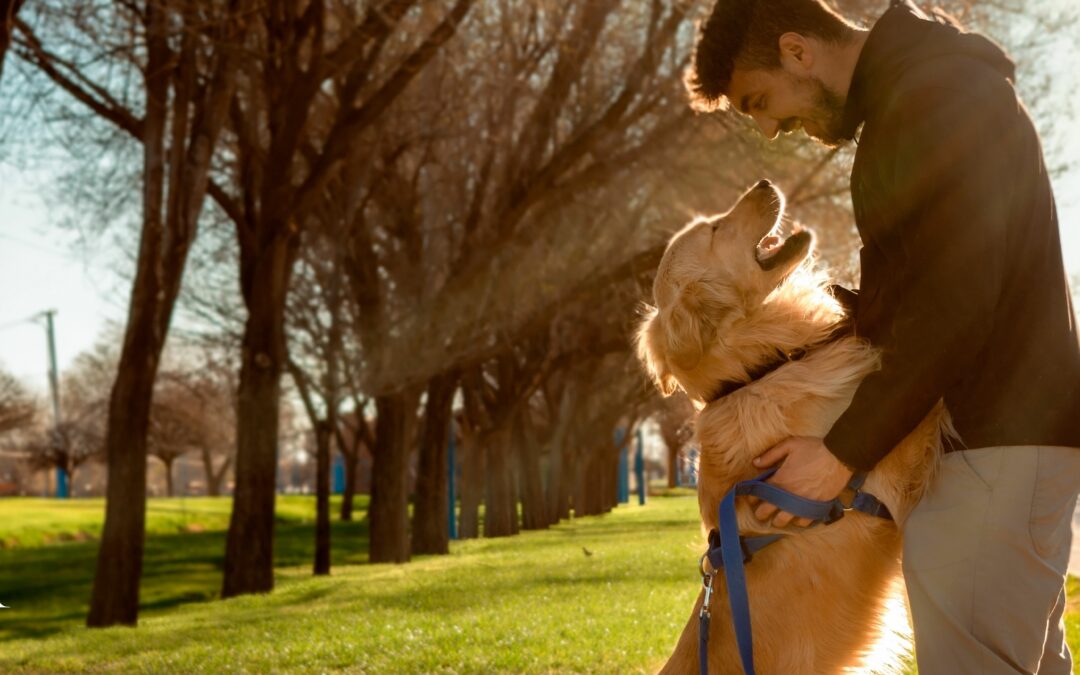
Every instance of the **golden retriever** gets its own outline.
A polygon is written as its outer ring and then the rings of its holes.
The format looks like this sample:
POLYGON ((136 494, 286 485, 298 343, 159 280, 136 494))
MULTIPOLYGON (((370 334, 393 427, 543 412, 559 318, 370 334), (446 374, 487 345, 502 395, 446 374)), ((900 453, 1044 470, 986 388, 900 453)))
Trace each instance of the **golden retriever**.
MULTIPOLYGON (((833 332, 845 318, 841 305, 829 294, 823 276, 811 268, 813 233, 801 228, 782 240, 783 194, 766 180, 745 193, 727 214, 694 221, 671 239, 653 283, 654 307, 650 307, 638 333, 638 353, 651 377, 666 396, 681 388, 697 405, 696 435, 700 448, 698 499, 705 530, 717 527, 717 505, 734 483, 761 473, 750 462, 759 454, 790 436, 824 437, 850 401, 861 379, 879 367, 879 354, 867 342, 850 335, 837 338, 833 332), (803 350, 778 368, 727 395, 716 398, 721 382, 747 382, 755 368, 803 350)), ((896 518, 896 523, 851 511, 835 524, 807 529, 789 525, 792 534, 758 553, 746 567, 757 673, 821 675, 866 667, 867 655, 881 634, 885 599, 899 587, 900 524, 919 499, 935 466, 947 420, 941 404, 869 474, 863 489, 878 497, 896 518)), ((723 575, 715 578, 709 644, 710 673, 742 673, 723 575)), ((698 669, 698 617, 702 593, 662 673, 695 673, 698 669)), ((742 534, 782 531, 756 520, 748 503, 738 503, 738 522, 742 534)))

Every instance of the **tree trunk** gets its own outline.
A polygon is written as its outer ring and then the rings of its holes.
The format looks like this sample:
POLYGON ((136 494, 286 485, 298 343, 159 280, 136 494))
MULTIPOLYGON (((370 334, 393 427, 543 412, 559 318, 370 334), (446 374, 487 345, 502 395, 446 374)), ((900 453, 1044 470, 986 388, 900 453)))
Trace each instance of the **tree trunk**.
MULTIPOLYGON (((172 13, 184 23, 177 51, 170 48, 169 36, 177 29, 162 3, 147 3, 140 19, 145 26, 145 104, 138 126, 111 120, 143 143, 143 220, 135 278, 117 375, 110 396, 105 448, 108 465, 107 507, 87 624, 91 627, 136 623, 144 537, 146 478, 146 437, 154 381, 190 247, 204 203, 210 161, 235 88, 235 45, 244 43, 244 21, 225 20, 215 38, 212 75, 196 86, 195 67, 197 44, 194 27, 186 24, 192 18, 202 20, 195 10, 172 13), (166 152, 165 135, 171 123, 171 138, 166 152), (166 194, 165 166, 170 168, 166 194)), ((78 97, 79 84, 46 69, 53 80, 85 102, 90 97, 78 97)), ((244 17, 249 12, 246 1, 229 9, 244 17)), ((10 30, 6 9, 4 31, 10 30)))
MULTIPOLYGON (((106 445, 107 467, 106 514, 95 574, 90 610, 87 621, 88 627, 103 627, 118 624, 135 625, 137 621, 144 541, 146 494, 146 441, 151 397, 160 348, 155 352, 150 336, 148 321, 130 323, 110 400, 106 445)), ((140 315, 139 319, 148 319, 148 315, 140 315)))
POLYGON ((226 458, 219 471, 215 472, 213 466, 213 457, 208 447, 202 447, 201 454, 207 488, 207 495, 215 497, 220 496, 222 481, 232 460, 226 458))
POLYGON ((667 458, 667 486, 674 489, 678 484, 677 478, 678 470, 678 447, 673 445, 668 447, 667 458))
POLYGON ((146 444, 154 382, 174 297, 170 290, 171 279, 163 278, 167 270, 183 269, 183 265, 159 266, 163 225, 161 217, 164 185, 164 141, 169 72, 165 65, 169 50, 164 38, 165 20, 164 10, 147 7, 148 39, 147 98, 144 135, 143 223, 137 267, 125 337, 110 398, 105 444, 107 464, 106 512, 86 626, 103 627, 119 624, 137 624, 145 529, 147 451, 146 444))
POLYGON ((419 464, 417 476, 412 535, 412 552, 418 554, 447 554, 449 550, 448 522, 449 518, 449 499, 448 481, 450 477, 448 465, 448 450, 449 428, 453 398, 457 385, 457 377, 454 372, 437 376, 431 380, 428 387, 423 430, 419 446, 419 464))
POLYGON ((316 515, 314 575, 328 575, 330 571, 330 560, 331 538, 329 515, 330 471, 330 447, 332 430, 329 422, 324 420, 316 425, 317 460, 316 475, 316 501, 317 511, 316 515))
MULTIPOLYGON (((604 500, 602 511, 606 513, 614 509, 618 504, 618 484, 619 462, 619 454, 617 449, 609 447, 604 453, 604 466, 602 470, 604 474, 606 483, 606 488, 604 492, 604 500)), ((632 463, 632 453, 629 457, 632 463)), ((630 467, 634 466, 631 462, 630 467)))
POLYGON ((168 497, 175 497, 174 489, 173 470, 174 458, 172 459, 162 459, 165 468, 166 488, 168 497))
POLYGON ((409 417, 415 415, 415 399, 411 394, 398 393, 375 398, 377 412, 374 456, 372 470, 372 491, 369 513, 370 533, 369 562, 387 562, 402 563, 410 560, 410 547, 408 505, 409 417))
POLYGON ((213 471, 211 466, 210 479, 208 486, 208 490, 211 496, 221 496, 221 486, 225 478, 232 463, 232 458, 227 457, 216 474, 213 471))
POLYGON ((571 449, 565 444, 558 448, 560 470, 557 485, 552 488, 555 496, 555 507, 552 512, 556 522, 569 519, 571 515, 571 493, 574 477, 574 459, 571 449))
POLYGON ((547 494, 549 518, 553 524, 570 517, 571 491, 574 485, 573 456, 571 445, 573 419, 578 400, 579 387, 575 379, 570 379, 563 388, 558 404, 557 417, 553 421, 555 428, 551 436, 549 451, 549 464, 547 494))
POLYGON ((603 495, 608 486, 605 476, 606 462, 603 461, 602 450, 594 448, 588 454, 585 470, 578 482, 578 494, 575 500, 575 516, 584 515, 596 515, 602 513, 604 501, 603 495))
POLYGON ((527 412, 523 410, 517 417, 515 427, 517 439, 514 444, 520 459, 520 486, 522 498, 522 529, 527 530, 547 529, 550 525, 542 478, 539 444, 530 432, 528 425, 527 412))
POLYGON ((460 461, 461 471, 459 534, 460 539, 475 538, 479 536, 479 506, 483 498, 485 469, 485 454, 478 435, 463 425, 461 457, 460 461))
POLYGON ((512 458, 508 440, 508 430, 503 429, 491 432, 485 444, 486 458, 486 485, 484 527, 484 537, 510 536, 517 533, 518 529, 517 525, 516 500, 514 499, 512 458))
POLYGON ((242 250, 242 275, 248 314, 243 342, 237 417, 237 451, 233 505, 226 545, 222 599, 249 593, 269 592, 273 587, 274 516, 281 374, 285 364, 284 316, 286 295, 296 248, 296 232, 283 225, 266 227, 279 233, 265 247, 247 253, 258 258, 245 260, 242 250))

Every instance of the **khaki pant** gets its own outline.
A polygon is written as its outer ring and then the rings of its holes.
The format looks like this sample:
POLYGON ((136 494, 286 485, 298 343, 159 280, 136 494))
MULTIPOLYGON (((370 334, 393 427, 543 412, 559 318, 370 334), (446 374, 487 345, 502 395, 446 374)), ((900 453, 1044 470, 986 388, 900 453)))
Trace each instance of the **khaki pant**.
POLYGON ((904 572, 915 632, 916 656, 920 675, 943 675, 1015 673, 1070 674, 1071 658, 1064 640, 1064 580, 1071 548, 1071 521, 1080 487, 1080 449, 1053 447, 998 447, 947 453, 934 484, 904 524, 904 572))

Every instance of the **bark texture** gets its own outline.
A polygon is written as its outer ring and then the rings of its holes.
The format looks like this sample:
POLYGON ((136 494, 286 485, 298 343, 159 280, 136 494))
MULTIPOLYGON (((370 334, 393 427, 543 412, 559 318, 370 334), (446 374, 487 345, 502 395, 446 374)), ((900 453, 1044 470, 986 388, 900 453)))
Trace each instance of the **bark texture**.
POLYGON ((407 563, 411 556, 408 511, 408 473, 409 450, 408 435, 411 418, 415 416, 416 398, 412 394, 399 393, 376 397, 377 418, 376 422, 374 459, 372 473, 372 491, 369 514, 370 530, 369 562, 407 563))
POLYGON ((457 383, 456 374, 452 373, 438 376, 429 383, 425 408, 424 423, 419 445, 419 455, 412 535, 412 552, 418 554, 447 554, 449 550, 449 489, 448 444, 452 402, 457 383))
POLYGON ((485 444, 486 456, 486 484, 484 522, 484 537, 510 536, 518 533, 520 529, 517 511, 517 504, 513 466, 513 456, 509 442, 509 429, 504 428, 493 431, 485 444))
POLYGON ((236 478, 233 505, 226 545, 222 598, 227 598, 246 593, 269 592, 273 587, 274 516, 281 375, 285 362, 284 313, 286 294, 297 244, 295 228, 273 227, 268 230, 277 233, 258 254, 245 255, 241 246, 242 283, 249 312, 243 337, 242 358, 238 397, 236 478))
POLYGON ((316 508, 315 554, 313 574, 318 575, 326 575, 330 573, 331 536, 329 516, 330 476, 330 453, 332 434, 330 422, 323 421, 316 426, 317 459, 316 478, 316 508))

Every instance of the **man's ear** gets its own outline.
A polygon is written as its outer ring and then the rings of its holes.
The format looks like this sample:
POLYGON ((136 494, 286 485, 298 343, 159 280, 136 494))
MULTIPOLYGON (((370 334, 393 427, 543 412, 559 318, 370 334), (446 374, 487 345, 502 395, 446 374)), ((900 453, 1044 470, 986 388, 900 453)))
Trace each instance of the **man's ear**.
POLYGON ((656 308, 648 307, 646 311, 646 317, 639 328, 636 339, 637 353, 651 379, 664 396, 671 396, 677 388, 677 383, 670 369, 667 358, 666 336, 662 321, 656 308))
POLYGON ((670 309, 666 322, 667 341, 671 360, 678 367, 685 370, 690 370, 696 367, 710 344, 716 340, 716 329, 720 318, 727 308, 707 281, 694 281, 687 284, 682 288, 676 301, 670 309))
POLYGON ((790 73, 801 76, 809 75, 814 63, 814 51, 813 46, 805 36, 795 32, 788 32, 781 35, 778 41, 779 54, 781 66, 790 73))

